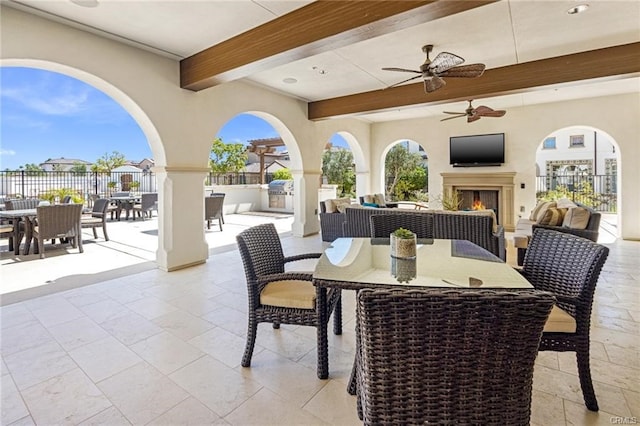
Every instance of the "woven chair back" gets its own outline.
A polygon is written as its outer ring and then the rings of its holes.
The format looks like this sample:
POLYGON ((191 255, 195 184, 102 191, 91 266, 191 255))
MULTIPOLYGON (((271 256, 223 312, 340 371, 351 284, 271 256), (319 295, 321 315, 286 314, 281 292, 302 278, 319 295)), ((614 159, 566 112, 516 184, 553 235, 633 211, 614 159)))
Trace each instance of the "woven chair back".
POLYGON ((61 205, 37 206, 37 226, 38 234, 44 239, 50 239, 62 236, 66 237, 75 236, 79 234, 82 209, 82 204, 59 204, 61 205))
POLYGON ((397 229, 400 228, 408 229, 416 234, 417 238, 434 238, 433 221, 433 215, 429 214, 415 213, 404 213, 402 214, 391 214, 373 215, 370 217, 371 237, 378 238, 389 238, 389 235, 397 229))
POLYGON ((240 252, 243 262, 248 285, 252 285, 258 276, 284 272, 284 256, 280 240, 275 225, 270 223, 255 226, 239 233, 236 237, 240 252))
POLYGON ((32 209, 37 207, 42 200, 35 198, 27 198, 25 199, 19 199, 7 200, 5 203, 5 210, 15 210, 32 209))
POLYGON ((224 196, 219 196, 216 195, 212 196, 205 197, 205 220, 216 219, 220 218, 223 212, 224 196))
POLYGON ((357 319, 360 332, 360 358, 357 372, 359 407, 365 424, 480 424, 484 425, 529 424, 534 364, 543 327, 554 302, 552 294, 531 290, 509 291, 488 290, 438 289, 416 290, 360 290, 357 300, 357 319))

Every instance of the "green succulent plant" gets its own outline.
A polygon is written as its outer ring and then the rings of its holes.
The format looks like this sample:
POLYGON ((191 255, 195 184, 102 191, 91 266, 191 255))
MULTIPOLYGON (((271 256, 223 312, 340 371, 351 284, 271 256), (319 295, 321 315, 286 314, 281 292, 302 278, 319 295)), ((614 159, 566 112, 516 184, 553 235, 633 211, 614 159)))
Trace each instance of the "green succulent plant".
POLYGON ((397 238, 404 239, 412 239, 414 235, 415 234, 411 231, 407 229, 403 228, 397 228, 393 233, 397 238))

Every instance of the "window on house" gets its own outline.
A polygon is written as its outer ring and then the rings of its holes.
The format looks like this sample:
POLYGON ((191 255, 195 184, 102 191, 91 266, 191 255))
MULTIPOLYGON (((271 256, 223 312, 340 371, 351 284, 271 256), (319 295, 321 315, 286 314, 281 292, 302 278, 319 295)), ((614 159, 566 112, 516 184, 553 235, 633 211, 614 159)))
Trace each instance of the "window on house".
POLYGON ((571 135, 569 141, 569 147, 572 148, 580 147, 584 147, 584 135, 571 135))
POLYGON ((549 137, 545 139, 543 143, 543 149, 556 149, 556 138, 554 137, 549 137))

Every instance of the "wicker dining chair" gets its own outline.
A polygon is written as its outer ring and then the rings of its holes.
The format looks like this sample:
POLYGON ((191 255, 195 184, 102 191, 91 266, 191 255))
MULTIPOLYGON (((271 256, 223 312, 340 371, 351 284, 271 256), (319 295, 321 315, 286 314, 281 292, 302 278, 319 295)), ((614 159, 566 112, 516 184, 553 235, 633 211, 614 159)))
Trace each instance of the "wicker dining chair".
POLYGON ((358 414, 365 425, 395 424, 399 425, 428 424, 529 425, 534 364, 543 327, 554 302, 551 293, 528 290, 513 291, 495 290, 431 288, 427 289, 361 290, 357 297, 358 350, 357 371, 357 402, 358 414))
POLYGON ((86 229, 91 228, 93 231, 94 238, 98 239, 96 228, 102 228, 105 241, 109 241, 106 226, 107 211, 111 200, 104 198, 99 198, 94 201, 93 207, 91 212, 81 216, 81 229, 86 229))
POLYGON ((135 215, 137 211, 139 217, 140 217, 144 220, 147 214, 148 214, 151 219, 153 210, 157 210, 158 197, 158 193, 141 193, 140 203, 134 204, 132 210, 133 214, 133 218, 135 221, 135 215))
MULTIPOLYGON (((216 192, 212 192, 211 191, 210 196, 214 197, 215 196, 224 198, 226 194, 224 193, 216 192)), ((220 216, 223 224, 225 223, 224 216, 224 209, 222 209, 220 216)))
POLYGON ((218 224, 222 232, 223 216, 224 196, 213 195, 205 197, 205 220, 207 224, 207 229, 210 229, 212 220, 218 220, 218 224))
POLYGON ((429 214, 413 213, 404 213, 402 214, 388 214, 374 215, 370 216, 371 237, 378 238, 389 238, 390 234, 399 228, 405 228, 415 233, 418 238, 434 238, 433 221, 433 216, 429 214))
POLYGON ((79 252, 83 253, 80 223, 83 205, 79 204, 58 204, 60 205, 39 206, 37 209, 36 225, 32 228, 32 233, 35 243, 35 253, 40 253, 40 258, 45 258, 44 240, 48 239, 65 238, 70 240, 73 248, 79 248, 79 252))
POLYGON ((591 378, 589 357, 590 349, 590 319, 596 284, 609 252, 608 248, 576 235, 540 228, 534 230, 525 257, 521 273, 535 288, 553 293, 557 300, 543 333, 539 350, 544 351, 575 352, 580 383, 587 408, 592 411, 598 411, 598 405, 591 378))
MULTIPOLYGON (((37 207, 43 200, 36 198, 28 198, 24 199, 10 199, 5 201, 5 210, 14 210, 33 209, 37 207)), ((9 237, 9 251, 13 250, 15 255, 19 255, 19 250, 22 240, 25 236, 25 224, 23 220, 16 220, 10 220, 12 226, 18 229, 18 234, 15 242, 13 237, 9 237)))
POLYGON ((254 349, 258 324, 262 322, 272 323, 275 330, 282 324, 289 324, 325 328, 318 333, 317 352, 317 376, 325 380, 328 376, 328 345, 326 329, 329 318, 333 311, 333 330, 336 335, 342 334, 340 289, 333 289, 329 291, 325 308, 316 306, 317 291, 312 282, 312 274, 305 272, 285 272, 285 264, 299 260, 319 258, 321 253, 312 253, 289 256, 284 256, 280 240, 274 224, 268 223, 255 226, 239 233, 236 237, 244 267, 248 292, 248 328, 246 345, 242 361, 242 367, 249 367, 254 349))

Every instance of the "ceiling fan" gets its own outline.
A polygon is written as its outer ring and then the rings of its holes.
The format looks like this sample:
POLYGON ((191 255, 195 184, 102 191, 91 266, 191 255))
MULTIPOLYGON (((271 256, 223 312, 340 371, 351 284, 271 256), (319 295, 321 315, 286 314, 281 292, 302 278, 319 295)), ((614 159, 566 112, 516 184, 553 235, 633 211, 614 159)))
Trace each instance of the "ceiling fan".
POLYGON ((473 100, 469 100, 469 105, 467 109, 463 112, 454 112, 444 111, 445 114, 453 114, 454 116, 445 118, 439 121, 444 121, 456 118, 467 117, 467 122, 473 122, 478 120, 482 117, 501 117, 506 114, 506 110, 493 110, 492 108, 485 106, 480 106, 474 109, 471 104, 473 100))
POLYGON ((425 92, 430 93, 442 87, 446 84, 442 77, 458 77, 473 78, 481 76, 484 73, 485 65, 480 63, 460 66, 464 61, 464 58, 448 52, 441 52, 431 61, 429 55, 433 49, 433 45, 428 45, 422 46, 422 50, 426 55, 426 61, 420 66, 420 70, 412 70, 408 69, 391 67, 381 69, 388 71, 408 72, 420 74, 386 87, 390 88, 418 78, 423 78, 425 92))

